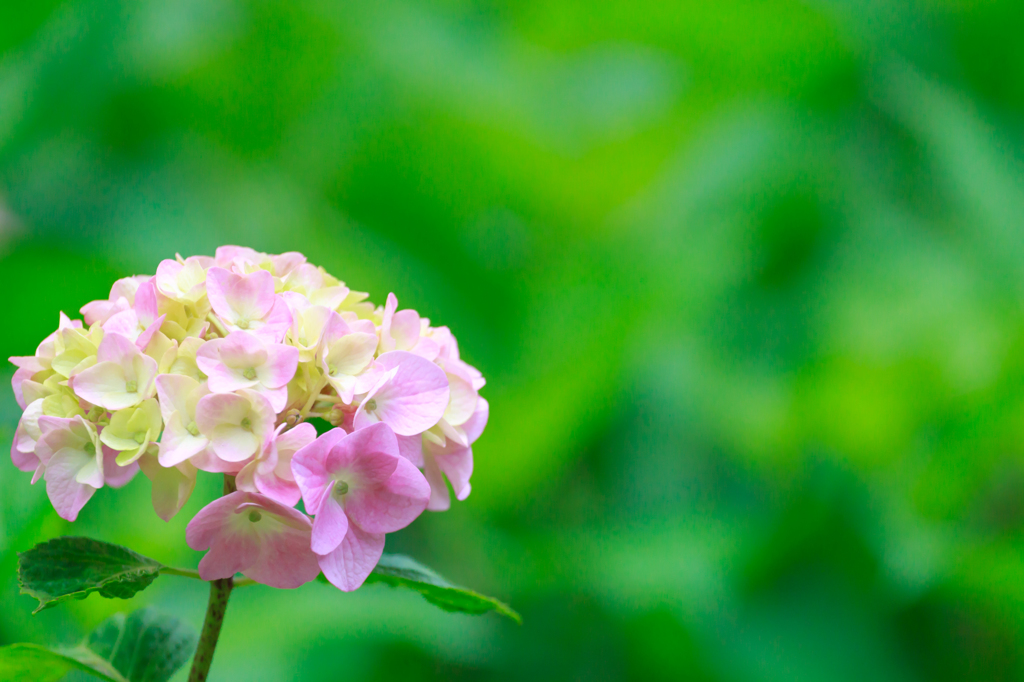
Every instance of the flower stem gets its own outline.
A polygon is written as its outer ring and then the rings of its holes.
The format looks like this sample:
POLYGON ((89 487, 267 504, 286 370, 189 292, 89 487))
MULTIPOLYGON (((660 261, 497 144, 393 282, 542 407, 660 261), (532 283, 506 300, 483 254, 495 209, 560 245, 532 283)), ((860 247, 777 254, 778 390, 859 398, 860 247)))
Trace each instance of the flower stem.
POLYGON ((202 630, 190 673, 188 682, 206 682, 222 626, 230 594, 233 587, 233 578, 212 580, 208 606, 202 630))
POLYGON ((202 580, 197 570, 192 569, 186 569, 164 566, 160 570, 160 574, 172 575, 200 580, 202 580))
MULTIPOLYGON (((233 578, 226 578, 210 581, 210 594, 204 622, 190 672, 188 682, 206 682, 222 626, 230 594, 234 586, 233 578)), ((228 495, 236 490, 234 476, 225 474, 224 479, 223 494, 228 495)))

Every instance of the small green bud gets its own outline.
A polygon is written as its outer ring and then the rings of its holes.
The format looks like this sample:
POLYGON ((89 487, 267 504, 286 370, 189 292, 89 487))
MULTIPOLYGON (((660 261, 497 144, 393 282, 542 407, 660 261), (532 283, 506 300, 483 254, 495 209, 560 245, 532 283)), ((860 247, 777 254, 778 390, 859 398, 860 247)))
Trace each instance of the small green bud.
POLYGON ((375 399, 371 398, 372 399, 368 400, 365 406, 367 411, 373 411, 377 409, 377 404, 375 399))
POLYGON ((131 380, 126 382, 126 392, 130 393, 137 392, 138 388, 137 380, 131 380))
POLYGON ((252 380, 256 379, 257 374, 255 368, 250 367, 244 369, 242 373, 244 378, 248 380, 252 380))
POLYGON ((261 513, 255 510, 251 510, 248 516, 249 520, 254 523, 260 521, 262 517, 261 513))

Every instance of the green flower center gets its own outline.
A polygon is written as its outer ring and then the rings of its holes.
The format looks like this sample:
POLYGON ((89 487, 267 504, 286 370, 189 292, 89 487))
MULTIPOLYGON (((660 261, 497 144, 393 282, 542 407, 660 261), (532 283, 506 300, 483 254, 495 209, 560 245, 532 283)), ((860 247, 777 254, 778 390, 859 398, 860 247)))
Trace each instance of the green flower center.
POLYGON ((131 380, 126 382, 126 392, 130 393, 137 392, 138 388, 137 380, 131 380))
POLYGON ((333 492, 334 497, 340 500, 343 496, 349 492, 349 486, 347 482, 343 481, 338 481, 335 485, 333 492))
POLYGON ((242 428, 248 431, 252 431, 252 425, 251 420, 247 417, 242 419, 240 424, 242 428))
POLYGON ((236 325, 239 329, 243 330, 247 330, 249 327, 249 321, 245 319, 241 319, 237 321, 236 325))
POLYGON ((377 409, 377 404, 375 399, 372 398, 366 402, 366 411, 373 411, 377 409))
POLYGON ((147 441, 147 433, 139 431, 135 433, 133 437, 136 442, 140 445, 147 441))
POLYGON ((262 517, 261 513, 255 510, 251 510, 248 516, 249 520, 254 523, 260 521, 262 517))
POLYGON ((252 380, 256 379, 257 374, 255 368, 250 367, 244 369, 242 373, 244 378, 248 380, 252 380))
POLYGON ((195 421, 190 421, 186 428, 187 431, 193 436, 199 436, 199 430, 197 425, 195 421))
POLYGON ((87 442, 84 446, 84 451, 90 455, 94 455, 96 452, 96 448, 95 444, 91 442, 87 442))

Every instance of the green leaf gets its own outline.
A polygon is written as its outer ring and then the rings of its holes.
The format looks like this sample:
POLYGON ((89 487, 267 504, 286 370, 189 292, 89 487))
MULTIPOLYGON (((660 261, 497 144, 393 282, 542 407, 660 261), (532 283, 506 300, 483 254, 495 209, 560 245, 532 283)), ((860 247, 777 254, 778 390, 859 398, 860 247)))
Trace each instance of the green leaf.
POLYGON ((34 613, 71 599, 82 599, 94 591, 107 598, 128 599, 147 587, 159 574, 162 564, 120 546, 83 537, 61 537, 38 545, 32 549, 19 555, 19 579, 22 594, 29 594, 40 601, 34 613))
POLYGON ((79 646, 72 649, 51 649, 31 644, 17 644, 0 648, 0 680, 31 680, 35 682, 56 682, 73 670, 78 670, 109 682, 167 682, 191 656, 196 646, 197 638, 193 631, 176 618, 161 614, 151 607, 136 611, 126 618, 124 614, 117 614, 103 623, 79 646))
POLYGON ((193 630, 176 618, 161 613, 150 606, 136 611, 126 618, 123 614, 117 614, 103 623, 90 635, 84 646, 108 662, 130 682, 166 682, 192 655, 198 641, 193 630))
MULTIPOLYGON (((520 615, 503 602, 451 584, 435 572, 407 556, 394 554, 384 554, 367 579, 365 584, 382 583, 395 587, 402 587, 417 591, 429 602, 446 611, 474 614, 481 614, 493 611, 508 617, 521 624, 522 620, 520 615)), ((328 582, 322 573, 318 578, 323 582, 328 582)))
POLYGON ((83 646, 70 650, 56 651, 32 644, 16 644, 0 648, 0 680, 32 680, 32 682, 56 682, 73 670, 84 671, 109 682, 128 682, 110 664, 97 656, 83 646))

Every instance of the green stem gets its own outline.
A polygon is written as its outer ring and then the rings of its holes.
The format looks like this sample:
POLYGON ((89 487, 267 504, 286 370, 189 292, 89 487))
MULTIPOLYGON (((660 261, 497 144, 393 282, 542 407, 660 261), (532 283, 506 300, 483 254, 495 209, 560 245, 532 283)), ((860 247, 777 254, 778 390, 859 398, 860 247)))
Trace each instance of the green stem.
POLYGON ((172 575, 190 578, 198 580, 202 580, 197 570, 191 569, 186 569, 164 566, 160 570, 160 574, 172 575))
POLYGON ((222 626, 230 594, 233 587, 233 582, 232 578, 212 580, 208 606, 202 630, 190 673, 188 682, 206 682, 222 626))
MULTIPOLYGON (((189 675, 188 682, 206 682, 222 626, 230 594, 234 586, 233 578, 226 578, 210 581, 210 596, 202 630, 189 675)), ((234 476, 225 474, 224 479, 223 494, 228 495, 236 490, 234 476)), ((183 571, 179 575, 187 572, 183 571)))

